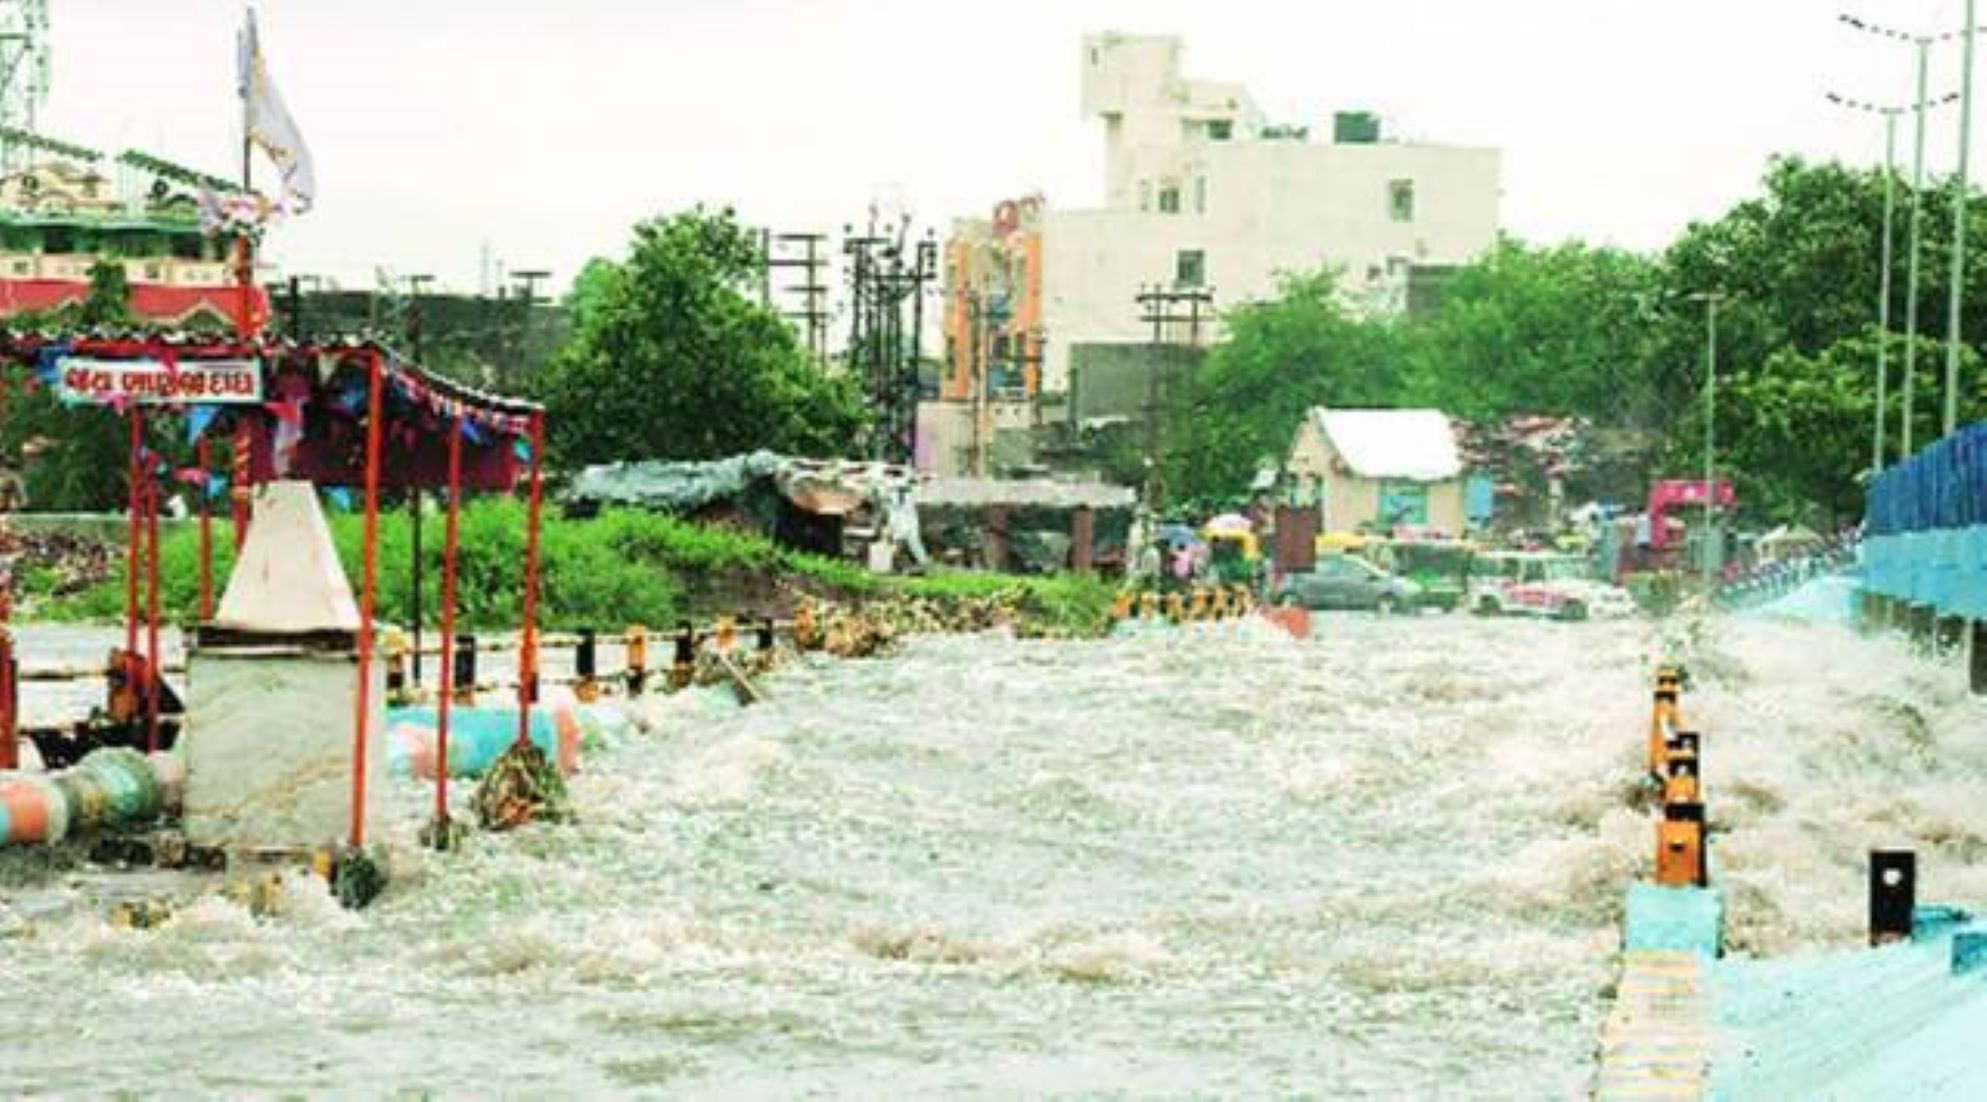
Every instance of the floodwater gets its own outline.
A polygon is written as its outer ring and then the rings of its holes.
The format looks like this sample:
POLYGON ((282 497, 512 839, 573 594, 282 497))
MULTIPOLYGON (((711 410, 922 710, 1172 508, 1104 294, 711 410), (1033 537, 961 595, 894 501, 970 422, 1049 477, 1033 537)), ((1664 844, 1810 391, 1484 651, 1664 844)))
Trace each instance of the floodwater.
MULTIPOLYGON (((1576 624, 1345 615, 1302 644, 1254 624, 1095 643, 1015 642, 1001 637, 922 639, 893 660, 792 666, 750 710, 686 694, 646 709, 652 727, 593 754, 573 788, 581 822, 476 838, 457 855, 402 851, 391 891, 370 910, 350 915, 300 884, 267 921, 215 897, 151 932, 111 929, 96 906, 48 907, 74 880, 36 890, 30 936, 1 942, 10 1024, 0 1035, 0 1093, 795 1097, 1238 1096, 1554 1098, 1582 1093, 1611 981, 1622 889, 1649 861, 1652 819, 1634 801, 1658 634, 1648 623, 1576 624)), ((1925 896, 1987 902, 1987 710, 1960 692, 1958 671, 1832 628, 1719 621, 1697 652, 1685 717, 1704 727, 1708 797, 1739 948, 1776 952, 1854 942, 1861 933, 1862 853, 1872 842, 1919 844, 1925 896)), ((402 782, 387 837, 409 844, 425 793, 402 782)))

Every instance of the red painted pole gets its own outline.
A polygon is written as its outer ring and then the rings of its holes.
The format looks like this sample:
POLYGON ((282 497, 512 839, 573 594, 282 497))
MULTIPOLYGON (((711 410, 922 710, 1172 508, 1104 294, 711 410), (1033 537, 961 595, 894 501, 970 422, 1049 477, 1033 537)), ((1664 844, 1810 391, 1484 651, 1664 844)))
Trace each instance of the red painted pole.
POLYGON ((236 428, 232 449, 231 464, 231 502, 234 545, 238 555, 243 546, 250 518, 249 509, 251 462, 251 439, 248 426, 245 421, 236 428))
POLYGON ((436 798, 436 824, 448 821, 447 797, 449 720, 453 694, 457 556, 459 531, 461 444, 464 427, 462 417, 451 420, 448 466, 448 496, 442 581, 440 694, 437 713, 436 798))
MULTIPOLYGON (((9 629, 0 623, 0 770, 13 770, 19 768, 16 669, 13 641, 9 629)), ((4 617, 4 610, 0 608, 0 617, 4 617)))
POLYGON ((138 581, 140 546, 142 538, 141 517, 143 503, 140 455, 142 444, 142 414, 135 404, 129 411, 128 506, 129 522, 127 556, 126 601, 126 654, 135 654, 138 646, 138 581))
POLYGON ((160 646, 160 522, 161 486, 148 474, 145 486, 147 528, 148 588, 146 697, 147 752, 156 752, 161 748, 159 742, 159 711, 164 662, 160 646))
POLYGON ((536 626, 536 610, 541 501, 543 436, 543 413, 533 412, 530 425, 531 465, 530 469, 528 521, 523 608, 523 638, 520 652, 519 701, 520 723, 518 743, 528 742, 531 705, 534 699, 538 665, 536 626))
POLYGON ((351 822, 351 843, 355 848, 364 844, 368 718, 373 642, 373 620, 376 597, 379 487, 382 416, 382 368, 378 350, 368 352, 369 399, 367 421, 362 593, 360 607, 360 632, 358 640, 358 673, 353 762, 351 822))
POLYGON ((203 434, 196 443, 196 461, 201 476, 195 494, 198 505, 199 561, 199 618, 203 623, 212 619, 213 550, 211 526, 211 513, 208 500, 208 486, 210 457, 207 439, 203 434))

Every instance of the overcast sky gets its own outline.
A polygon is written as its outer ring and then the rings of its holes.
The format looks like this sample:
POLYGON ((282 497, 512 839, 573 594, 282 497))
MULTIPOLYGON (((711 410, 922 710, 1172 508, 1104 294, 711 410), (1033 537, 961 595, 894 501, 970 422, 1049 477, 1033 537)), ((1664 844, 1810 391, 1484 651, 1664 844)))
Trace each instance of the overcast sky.
MULTIPOLYGON (((633 220, 702 201, 735 205, 752 221, 782 229, 832 228, 859 219, 875 194, 897 194, 921 221, 939 224, 1038 188, 1057 206, 1093 206, 1101 195, 1101 129, 1078 112, 1079 40, 1086 31, 1109 29, 1183 35, 1188 76, 1243 81, 1272 119, 1318 123, 1339 109, 1376 108, 1401 137, 1500 147, 1504 152, 1504 227, 1528 239, 1587 238, 1647 249, 1750 192, 1773 151, 1871 161, 1882 156, 1881 123, 1829 106, 1824 91, 1899 102, 1910 96, 1911 48, 1843 29, 1829 0, 1006 0, 261 0, 258 15, 273 74, 316 157, 319 209, 277 231, 270 254, 282 267, 368 286, 376 266, 475 289, 483 245, 513 268, 550 267, 561 285, 589 255, 619 252, 633 220)), ((42 129, 88 145, 139 147, 225 175, 238 171, 232 44, 243 10, 238 0, 53 0, 54 83, 42 129)), ((1868 18, 1928 30, 1957 25, 1961 0, 1857 0, 1842 5, 1868 18)), ((1958 112, 1934 115, 1929 160, 1939 173, 1952 169, 1958 112)), ((1935 55, 1933 95, 1958 88, 1957 46, 1935 55)))

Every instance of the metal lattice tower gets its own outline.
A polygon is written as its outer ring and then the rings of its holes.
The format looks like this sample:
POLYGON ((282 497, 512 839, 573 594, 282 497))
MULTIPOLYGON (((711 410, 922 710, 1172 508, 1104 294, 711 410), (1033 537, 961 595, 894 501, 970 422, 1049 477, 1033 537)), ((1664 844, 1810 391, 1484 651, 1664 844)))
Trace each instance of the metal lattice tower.
MULTIPOLYGON (((37 115, 49 91, 51 54, 48 30, 48 0, 0 0, 0 128, 33 133, 36 129, 37 115)), ((33 154, 32 147, 18 141, 0 141, 0 174, 10 174, 28 166, 33 154)))

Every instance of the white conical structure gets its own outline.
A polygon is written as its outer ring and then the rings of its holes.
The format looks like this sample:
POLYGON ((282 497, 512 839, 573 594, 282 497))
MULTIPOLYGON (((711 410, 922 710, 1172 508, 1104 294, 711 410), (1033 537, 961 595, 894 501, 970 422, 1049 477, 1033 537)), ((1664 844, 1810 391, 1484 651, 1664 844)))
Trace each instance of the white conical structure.
POLYGON ((256 633, 287 634, 360 630, 359 612, 311 483, 277 480, 257 489, 253 504, 253 520, 214 621, 216 627, 256 633))

